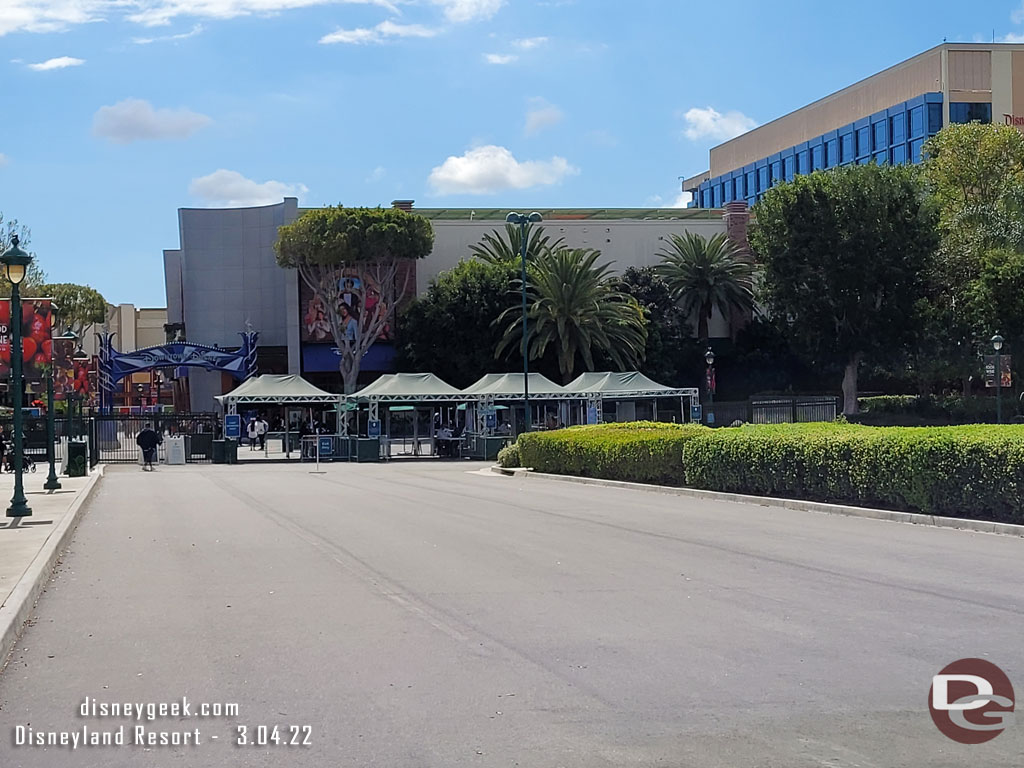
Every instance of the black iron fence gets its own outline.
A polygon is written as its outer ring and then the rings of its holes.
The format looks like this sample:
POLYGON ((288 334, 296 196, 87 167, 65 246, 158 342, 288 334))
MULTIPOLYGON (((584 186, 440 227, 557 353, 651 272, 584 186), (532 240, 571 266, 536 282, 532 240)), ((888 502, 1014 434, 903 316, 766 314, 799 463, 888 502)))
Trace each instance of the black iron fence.
POLYGON ((742 402, 717 402, 704 407, 714 411, 714 426, 728 426, 736 421, 759 424, 801 423, 806 422, 834 421, 838 414, 838 398, 831 396, 773 396, 755 398, 742 402))
POLYGON ((164 461, 167 437, 185 437, 185 461, 191 463, 211 463, 213 458, 213 440, 220 437, 221 423, 218 415, 209 413, 187 414, 109 414, 93 416, 89 421, 90 446, 92 450, 91 463, 139 463, 141 452, 135 441, 138 434, 149 424, 163 436, 165 441, 158 449, 158 460, 164 461))

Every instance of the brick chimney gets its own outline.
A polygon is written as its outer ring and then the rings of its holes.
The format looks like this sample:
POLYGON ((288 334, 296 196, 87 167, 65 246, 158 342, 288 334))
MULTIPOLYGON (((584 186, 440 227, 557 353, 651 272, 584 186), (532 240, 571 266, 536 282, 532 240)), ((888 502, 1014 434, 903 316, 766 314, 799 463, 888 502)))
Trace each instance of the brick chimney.
POLYGON ((731 202, 724 205, 723 217, 727 234, 749 258, 751 254, 747 233, 750 215, 746 202, 731 202))
POLYGON ((393 200, 392 203, 393 208, 399 209, 407 212, 411 212, 413 210, 414 200, 393 200))

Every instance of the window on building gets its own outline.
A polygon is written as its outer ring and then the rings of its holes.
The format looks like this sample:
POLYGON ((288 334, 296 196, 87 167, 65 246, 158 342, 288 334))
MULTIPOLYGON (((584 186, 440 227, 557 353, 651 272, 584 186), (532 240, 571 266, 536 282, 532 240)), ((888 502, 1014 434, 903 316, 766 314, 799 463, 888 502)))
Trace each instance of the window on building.
POLYGON ((818 170, 824 168, 823 157, 823 145, 817 145, 811 148, 811 152, 812 170, 818 170))
POLYGON ((885 121, 881 121, 872 124, 873 131, 874 147, 876 153, 881 150, 888 147, 887 132, 887 126, 885 121))
POLYGON ((792 181, 795 174, 795 156, 789 156, 783 159, 783 178, 787 181, 792 181))
POLYGON ((991 103, 974 103, 950 102, 950 123, 968 123, 973 121, 977 121, 983 123, 991 123, 992 112, 991 103))
POLYGON ((840 163, 845 164, 850 163, 855 159, 854 138, 853 132, 840 136, 840 163))
POLYGON ((872 151, 871 142, 871 132, 869 127, 866 126, 857 130, 857 155, 860 156, 870 155, 872 151))
POLYGON ((872 155, 868 155, 858 159, 857 164, 860 165, 864 165, 869 164, 872 160, 872 155))
POLYGON ((735 199, 739 200, 745 197, 744 183, 745 177, 742 175, 736 177, 734 181, 735 185, 735 199))
POLYGON ((905 113, 900 113, 890 118, 890 139, 893 144, 901 144, 905 142, 907 138, 906 133, 906 117, 905 113))
POLYGON ((911 138, 915 138, 923 136, 925 132, 925 111, 923 106, 919 106, 910 110, 910 134, 911 138))
POLYGON ((751 171, 746 174, 746 196, 753 196, 756 192, 756 177, 755 172, 751 171))
POLYGON ((910 161, 915 164, 920 163, 922 160, 923 139, 913 139, 910 143, 910 161))
POLYGON ((888 160, 888 150, 883 150, 876 153, 874 157, 875 161, 878 165, 883 165, 887 164, 888 160))
POLYGON ((938 103, 928 103, 928 119, 927 132, 929 136, 934 134, 940 131, 943 123, 942 110, 942 104, 938 103))
POLYGON ((828 141, 825 143, 826 151, 826 167, 830 168, 838 165, 838 141, 834 139, 828 141))
POLYGON ((809 153, 806 149, 797 154, 797 159, 796 172, 799 174, 807 174, 810 172, 809 153))
POLYGON ((725 203, 732 202, 734 198, 734 185, 732 179, 728 179, 723 185, 723 202, 725 203))
POLYGON ((771 173, 770 180, 771 185, 774 186, 781 182, 783 178, 782 173, 781 161, 776 161, 770 164, 771 173))
POLYGON ((768 168, 765 166, 758 169, 758 186, 756 191, 759 193, 768 189, 769 185, 768 168))
POLYGON ((705 189, 701 191, 701 207, 706 208, 712 208, 712 198, 710 189, 705 189))
POLYGON ((907 161, 907 152, 905 144, 897 144, 892 149, 892 153, 891 161, 893 165, 905 164, 907 161))

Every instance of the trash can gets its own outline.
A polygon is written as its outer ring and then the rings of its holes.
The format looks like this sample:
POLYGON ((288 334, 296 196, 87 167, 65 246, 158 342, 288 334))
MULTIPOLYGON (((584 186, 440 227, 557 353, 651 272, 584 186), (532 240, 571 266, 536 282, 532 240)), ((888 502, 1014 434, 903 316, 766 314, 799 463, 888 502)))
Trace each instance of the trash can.
POLYGON ((225 445, 226 441, 216 439, 212 441, 212 463, 217 464, 222 464, 226 463, 226 452, 225 445))
POLYGON ((239 461, 237 455, 238 449, 238 439, 228 438, 222 441, 224 444, 224 455, 225 463, 230 464, 235 464, 239 461))
POLYGON ((88 459, 87 452, 88 444, 83 441, 73 440, 68 442, 67 446, 68 452, 67 471, 68 477, 83 477, 88 475, 88 459))

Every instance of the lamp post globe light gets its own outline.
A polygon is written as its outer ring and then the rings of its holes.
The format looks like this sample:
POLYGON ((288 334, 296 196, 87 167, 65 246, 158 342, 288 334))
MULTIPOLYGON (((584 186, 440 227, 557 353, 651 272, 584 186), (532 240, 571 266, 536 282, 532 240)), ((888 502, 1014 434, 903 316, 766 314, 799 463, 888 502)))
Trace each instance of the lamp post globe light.
POLYGON ((995 370, 995 380, 997 404, 997 424, 1002 424, 1001 413, 1001 350, 1003 346, 1004 340, 1002 336, 997 333, 991 338, 991 343, 996 353, 995 370))
POLYGON ((22 429, 23 416, 24 386, 22 371, 23 353, 22 342, 20 285, 25 278, 32 256, 19 247, 19 237, 16 235, 11 238, 11 246, 0 257, 0 263, 8 280, 11 284, 11 316, 10 331, 11 365, 11 390, 14 409, 13 413, 14 447, 13 465, 15 473, 14 490, 11 503, 6 512, 7 517, 26 517, 32 514, 24 494, 23 475, 24 439, 22 429))
POLYGON ((707 411, 706 421, 709 425, 714 424, 713 398, 714 394, 714 372, 713 365, 715 358, 715 354, 709 345, 704 355, 707 366, 705 380, 708 406, 707 411))
POLYGON ((510 211, 506 218, 506 223, 520 226, 522 279, 522 341, 521 345, 522 349, 524 380, 524 402, 525 420, 524 431, 530 431, 532 421, 530 412, 528 378, 529 369, 528 364, 528 356, 527 287, 527 273, 526 266, 528 239, 527 232, 529 223, 539 223, 544 220, 539 212, 533 212, 528 215, 510 211))

